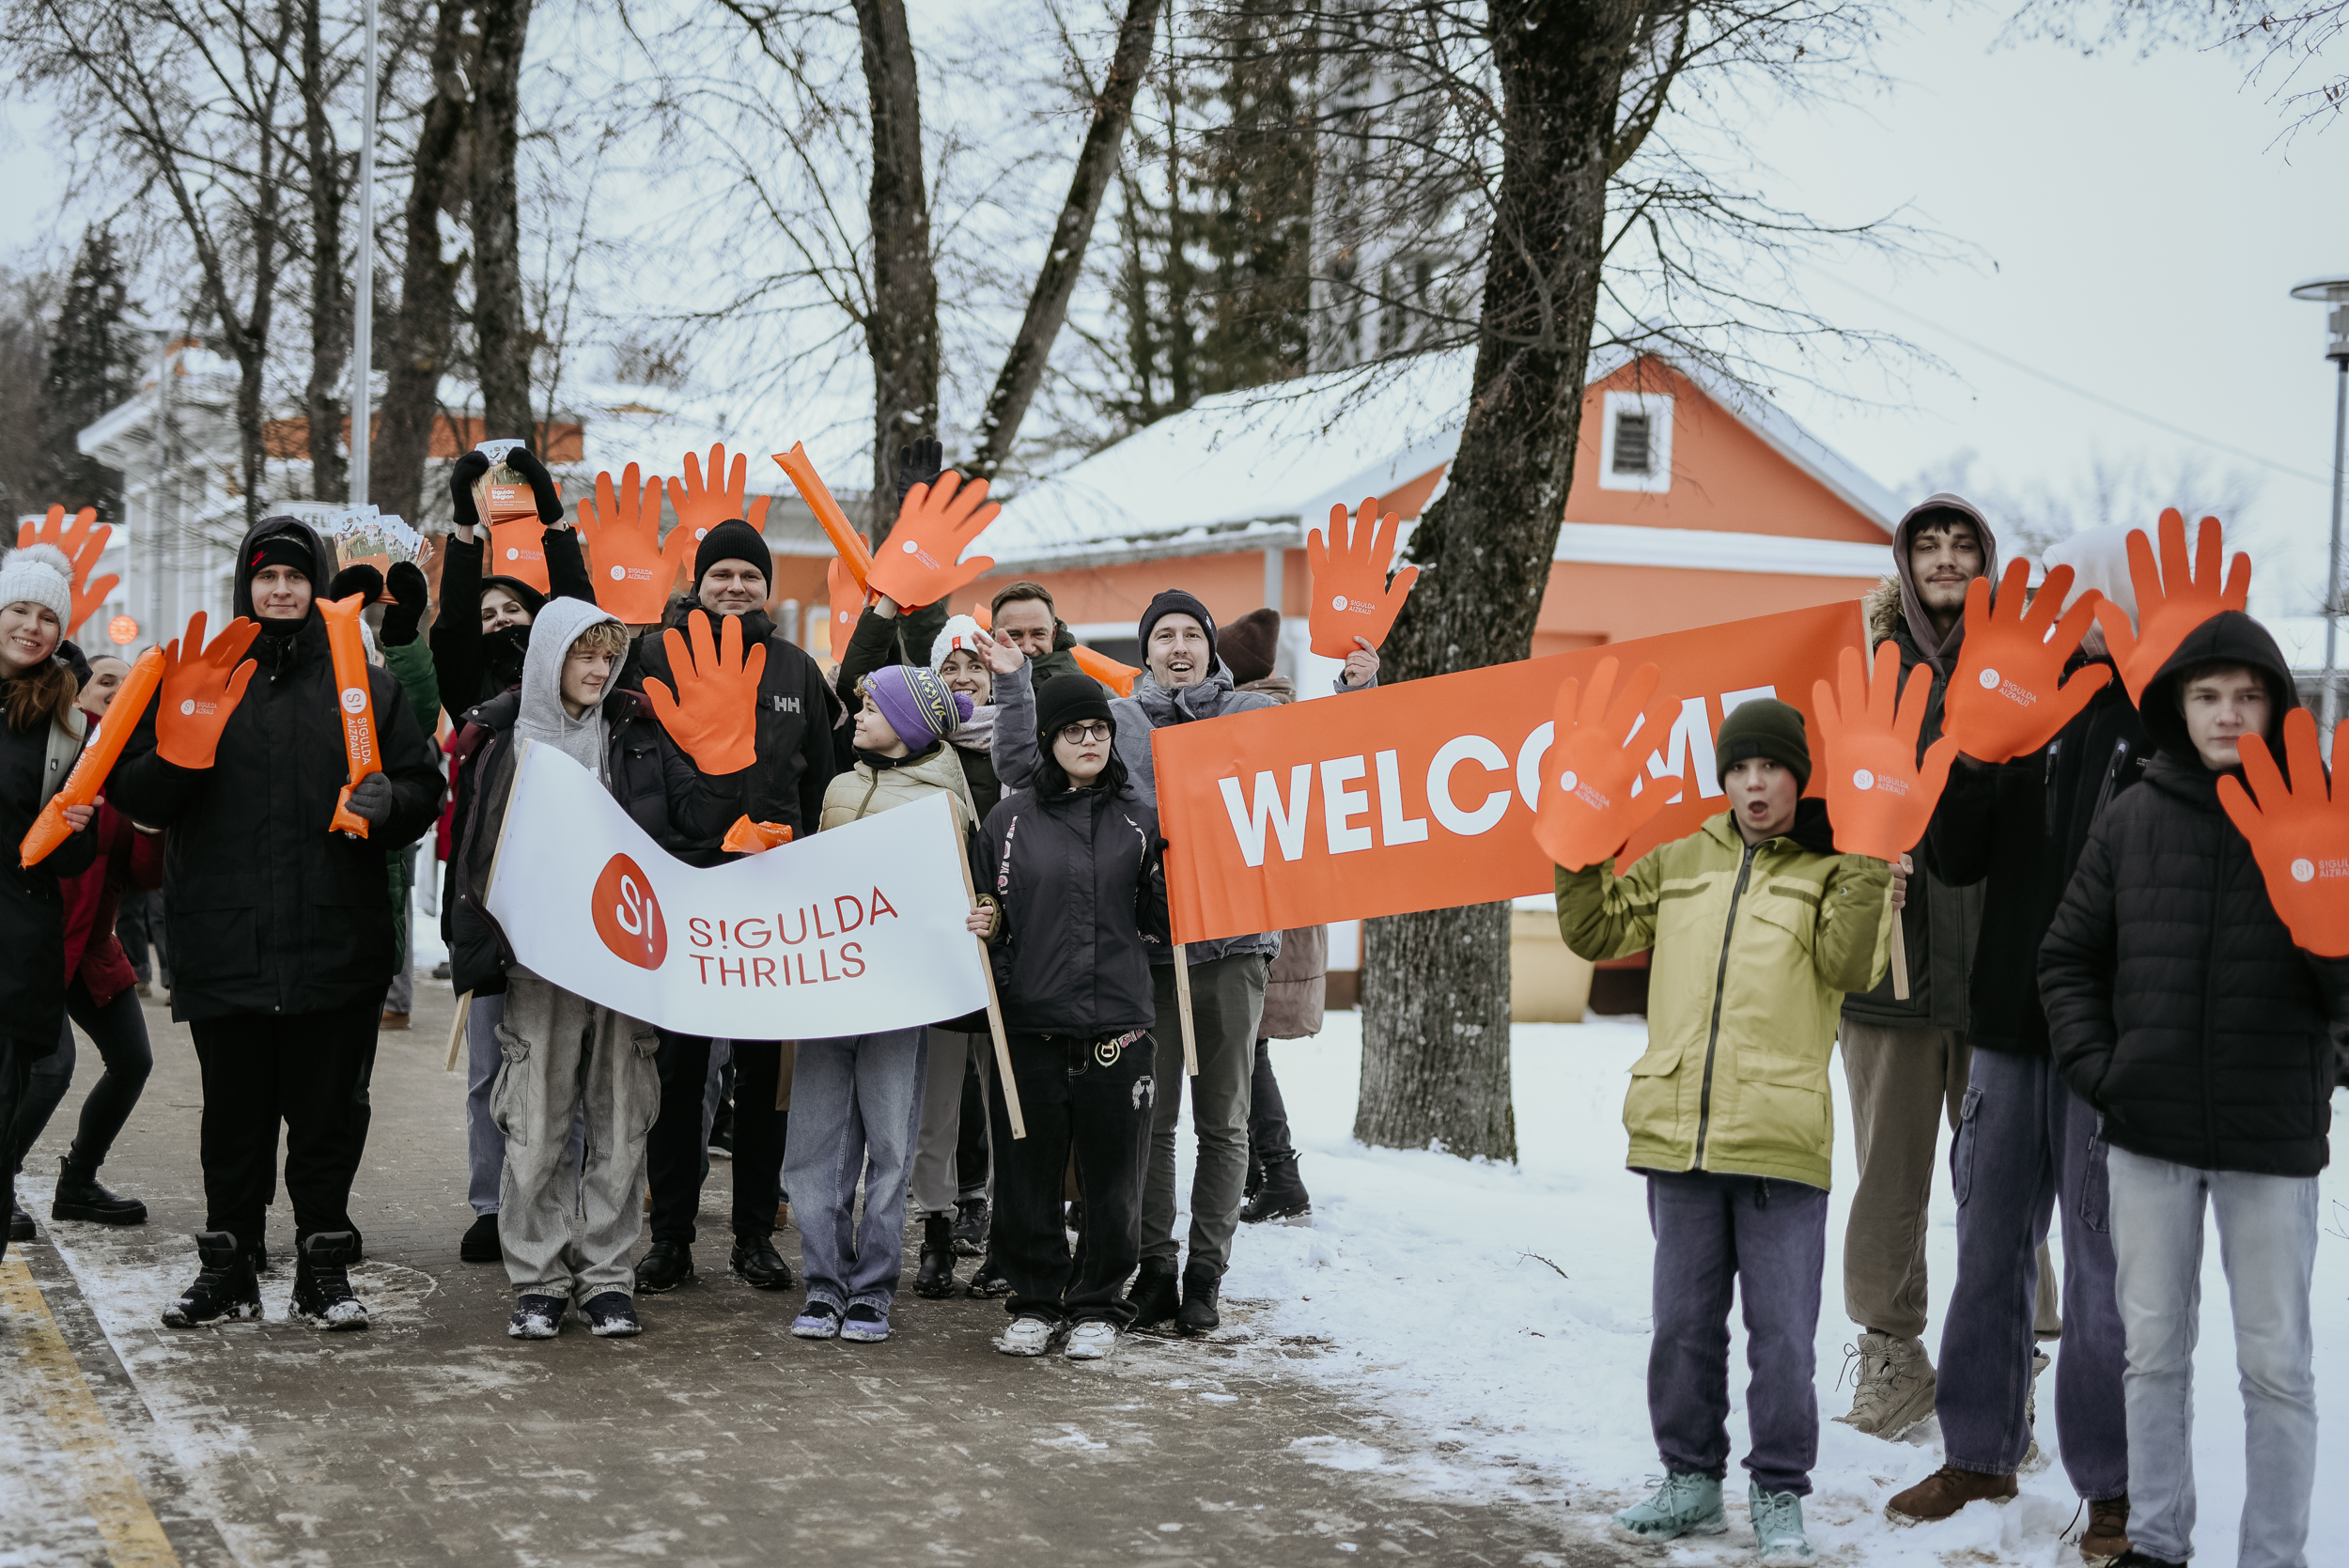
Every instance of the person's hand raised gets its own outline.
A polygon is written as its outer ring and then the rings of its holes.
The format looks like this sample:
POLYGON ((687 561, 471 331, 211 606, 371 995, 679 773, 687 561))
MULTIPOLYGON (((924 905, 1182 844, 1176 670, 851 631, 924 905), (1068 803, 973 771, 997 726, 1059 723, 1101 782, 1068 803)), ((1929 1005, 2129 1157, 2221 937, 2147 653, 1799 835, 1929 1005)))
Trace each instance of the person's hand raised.
POLYGON ((975 556, 964 561, 962 553, 1001 512, 1001 505, 988 500, 988 483, 984 478, 966 482, 954 471, 945 471, 930 485, 916 484, 908 493, 889 539, 874 556, 865 586, 910 611, 941 601, 993 567, 992 557, 975 556))
POLYGON ((665 558, 658 536, 662 480, 643 478, 638 463, 627 464, 616 489, 609 472, 598 474, 593 499, 582 499, 577 525, 589 555, 597 605, 630 625, 653 625, 662 619, 673 574, 664 569, 665 558))
MULTIPOLYGON (((1544 760, 1534 835, 1541 847, 1562 868, 1579 871, 1617 854, 1666 804, 1666 791, 1650 784, 1633 793, 1644 776, 1642 753, 1653 749, 1654 727, 1641 723, 1660 681, 1660 668, 1652 662, 1637 667, 1618 691, 1619 660, 1602 659, 1586 683, 1571 675, 1563 682, 1556 698, 1551 743, 1544 760), (1644 731, 1648 738, 1633 744, 1632 736, 1644 731)), ((1676 708, 1679 699, 1667 697, 1658 709, 1676 708)))
POLYGON ((2068 683, 2061 682, 2064 668, 2085 636, 2102 596, 2092 590, 2064 607, 2075 575, 2069 565, 2051 568, 2035 598, 2026 595, 2030 562, 2019 557, 2008 565, 1993 605, 1986 578, 1978 577, 1968 586, 1965 607, 1965 634, 1945 698, 1943 728, 1966 755, 1986 763, 2001 763, 2043 748, 2108 682, 2110 672, 2101 662, 2078 671, 2068 683))
POLYGON ((2158 563, 2154 545, 2141 529, 2130 531, 2126 543, 2138 614, 2134 630, 2125 611, 2107 600, 2096 607, 2095 615, 2132 702, 2139 704, 2146 687, 2191 631, 2222 611, 2246 609, 2251 563, 2247 552, 2236 552, 2222 586, 2219 580, 2223 550, 2221 523, 2212 516, 2201 520, 2193 562, 2188 564, 2184 516, 2171 507, 2160 513, 2158 563))
POLYGON ((747 488, 747 456, 736 454, 728 469, 725 444, 719 442, 710 447, 707 474, 693 452, 684 455, 684 477, 672 476, 666 480, 667 498, 677 518, 663 549, 672 586, 682 592, 690 591, 693 578, 693 561, 701 540, 721 522, 739 519, 760 533, 772 498, 761 495, 744 505, 747 488))
POLYGON ((1407 566, 1389 579, 1389 569, 1400 535, 1396 513, 1377 514, 1376 497, 1362 501, 1349 529, 1344 505, 1332 505, 1326 530, 1308 533, 1306 546, 1313 593, 1309 620, 1312 651, 1326 658, 1351 660, 1361 643, 1374 651, 1384 642, 1418 575, 1418 567, 1407 566))
POLYGON ((165 647, 157 722, 157 753, 165 761, 193 770, 212 768, 222 731, 243 695, 257 664, 243 656, 260 630, 257 621, 243 617, 233 619, 206 647, 207 613, 198 610, 191 618, 183 639, 175 639, 165 647))
POLYGON ((2263 737, 2248 734, 2239 742, 2244 779, 2221 775, 2217 787, 2222 808, 2251 846, 2273 905, 2298 946, 2323 958, 2349 957, 2349 790, 2336 775, 2329 789, 2313 718, 2305 708, 2295 708, 2284 715, 2283 738, 2292 780, 2287 784, 2263 737))
POLYGON ((676 691, 654 676, 644 680, 645 696, 659 722, 702 772, 718 777, 739 772, 755 763, 755 728, 758 691, 769 651, 763 642, 745 654, 740 616, 723 616, 722 641, 713 645, 708 613, 696 612, 685 617, 691 639, 690 659, 687 635, 673 626, 662 634, 676 691))
POLYGON ((1814 681, 1814 703, 1822 742, 1820 762, 1837 851, 1895 862, 1923 837, 1958 750, 1957 740, 1945 735, 1919 757, 1918 742, 1931 692, 1931 670, 1921 663, 1912 670, 1905 689, 1899 678, 1899 644, 1889 637, 1878 644, 1872 682, 1867 678, 1859 648, 1845 646, 1838 662, 1841 700, 1825 680, 1814 681))
POLYGON ((1025 663, 1025 656, 1008 633, 989 632, 984 636, 978 645, 983 660, 996 676, 1014 674, 1025 663))
POLYGON ((97 524, 95 508, 81 507, 68 524, 62 505, 51 505, 39 523, 27 519, 19 524, 18 548, 39 543, 54 545, 68 557, 70 568, 70 607, 62 634, 70 640, 91 613, 101 605, 120 580, 113 574, 92 580, 91 575, 113 532, 111 525, 97 524))

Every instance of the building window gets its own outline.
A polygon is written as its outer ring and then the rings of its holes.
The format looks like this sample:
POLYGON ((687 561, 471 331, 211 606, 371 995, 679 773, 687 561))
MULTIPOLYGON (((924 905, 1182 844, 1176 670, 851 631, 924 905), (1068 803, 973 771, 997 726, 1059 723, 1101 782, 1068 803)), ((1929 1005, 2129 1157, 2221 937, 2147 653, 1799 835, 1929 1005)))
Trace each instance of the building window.
POLYGON ((1671 395, 1610 392, 1604 395, 1602 429, 1600 433, 1600 489, 1663 493, 1672 486, 1672 440, 1673 399, 1671 395))

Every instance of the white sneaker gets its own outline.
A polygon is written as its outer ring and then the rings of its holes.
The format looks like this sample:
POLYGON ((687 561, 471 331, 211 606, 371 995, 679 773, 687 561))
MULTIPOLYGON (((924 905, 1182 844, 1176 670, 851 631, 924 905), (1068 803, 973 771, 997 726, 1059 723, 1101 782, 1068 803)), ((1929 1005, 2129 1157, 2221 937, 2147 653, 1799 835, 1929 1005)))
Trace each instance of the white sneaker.
POLYGON ((1118 1338, 1116 1324, 1104 1320, 1089 1320, 1076 1325, 1069 1334, 1064 1353, 1067 1358, 1074 1360, 1105 1360, 1112 1355, 1118 1338))
POLYGON ((1057 1326, 1041 1316, 1022 1315, 1015 1319, 1003 1333, 993 1339, 994 1346, 1003 1354, 1023 1357, 1040 1357, 1048 1350, 1057 1326))

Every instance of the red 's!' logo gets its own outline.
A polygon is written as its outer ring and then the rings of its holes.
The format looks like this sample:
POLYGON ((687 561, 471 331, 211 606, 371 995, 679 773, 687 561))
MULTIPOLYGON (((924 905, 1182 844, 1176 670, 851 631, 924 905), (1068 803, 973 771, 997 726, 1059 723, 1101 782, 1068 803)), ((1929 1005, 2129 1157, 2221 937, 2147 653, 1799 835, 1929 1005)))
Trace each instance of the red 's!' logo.
POLYGON ((620 853, 610 860, 598 879, 593 895, 593 920, 596 930, 609 950, 626 962, 646 970, 658 970, 666 956, 667 930, 650 880, 631 858, 620 853))

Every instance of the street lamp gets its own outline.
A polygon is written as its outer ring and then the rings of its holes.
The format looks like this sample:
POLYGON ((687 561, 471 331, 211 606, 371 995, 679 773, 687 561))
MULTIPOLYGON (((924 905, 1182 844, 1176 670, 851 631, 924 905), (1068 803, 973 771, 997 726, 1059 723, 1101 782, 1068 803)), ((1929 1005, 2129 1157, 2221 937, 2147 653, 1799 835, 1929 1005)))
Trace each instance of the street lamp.
POLYGON ((2337 365, 2336 436, 2325 613, 2326 629, 2322 698, 2322 712, 2328 757, 2338 717, 2337 664, 2339 622, 2341 610, 2341 546, 2344 475, 2349 470, 2349 276, 2338 275, 2310 279, 2291 289, 2292 298, 2328 303, 2326 357, 2337 365))
POLYGON ((354 507, 366 505, 370 479, 372 303, 375 159, 378 110, 378 10, 376 0, 364 0, 364 102, 357 179, 360 206, 355 262, 353 333, 350 398, 351 418, 350 457, 348 474, 350 504, 354 507))

